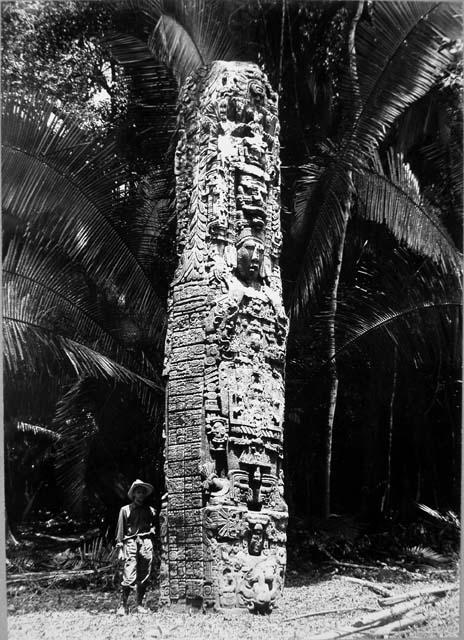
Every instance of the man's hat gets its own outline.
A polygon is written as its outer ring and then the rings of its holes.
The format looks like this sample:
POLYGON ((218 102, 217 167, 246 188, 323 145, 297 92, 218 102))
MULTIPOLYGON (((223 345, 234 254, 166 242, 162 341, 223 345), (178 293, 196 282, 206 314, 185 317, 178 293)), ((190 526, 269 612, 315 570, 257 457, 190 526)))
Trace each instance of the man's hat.
POLYGON ((154 489, 152 485, 144 482, 139 479, 136 479, 132 484, 128 492, 128 496, 132 501, 133 497, 133 493, 135 489, 139 487, 143 487, 146 491, 146 495, 150 495, 153 491, 154 489))

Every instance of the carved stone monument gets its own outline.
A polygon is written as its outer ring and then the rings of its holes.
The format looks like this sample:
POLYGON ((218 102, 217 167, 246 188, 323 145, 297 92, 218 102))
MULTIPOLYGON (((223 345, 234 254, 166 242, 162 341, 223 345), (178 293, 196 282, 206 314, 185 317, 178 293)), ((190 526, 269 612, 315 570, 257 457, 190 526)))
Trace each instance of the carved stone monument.
POLYGON ((282 446, 283 442, 284 372, 287 320, 282 304, 280 272, 278 261, 281 244, 279 191, 280 187, 277 96, 258 67, 254 64, 218 61, 188 79, 181 94, 179 119, 180 137, 176 153, 177 243, 179 262, 171 288, 165 366, 167 386, 165 470, 167 495, 161 514, 162 557, 161 562, 161 602, 223 607, 244 607, 270 610, 282 590, 286 563, 286 527, 288 512, 283 493, 282 446))

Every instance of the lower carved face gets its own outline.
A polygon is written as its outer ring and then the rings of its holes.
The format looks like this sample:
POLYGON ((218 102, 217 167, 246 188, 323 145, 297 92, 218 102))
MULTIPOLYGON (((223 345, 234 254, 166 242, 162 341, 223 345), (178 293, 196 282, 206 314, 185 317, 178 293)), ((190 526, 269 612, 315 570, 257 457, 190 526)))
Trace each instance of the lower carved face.
POLYGON ((208 430, 208 436, 210 441, 211 447, 215 450, 224 450, 228 439, 227 426, 223 422, 219 421, 215 421, 208 430))
POLYGON ((237 248, 237 271, 240 277, 247 282, 255 281, 258 279, 264 254, 264 246, 259 240, 249 237, 240 242, 237 248))

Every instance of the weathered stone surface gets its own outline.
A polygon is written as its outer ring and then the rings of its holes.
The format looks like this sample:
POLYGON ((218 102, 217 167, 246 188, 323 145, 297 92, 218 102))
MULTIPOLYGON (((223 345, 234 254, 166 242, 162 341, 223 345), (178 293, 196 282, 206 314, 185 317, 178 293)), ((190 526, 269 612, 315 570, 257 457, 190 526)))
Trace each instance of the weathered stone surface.
POLYGON ((161 602, 195 602, 213 606, 271 609, 283 587, 286 559, 285 549, 287 510, 283 495, 282 446, 283 442, 284 372, 287 320, 282 304, 280 272, 278 261, 281 244, 279 190, 280 186, 277 99, 263 73, 254 64, 217 62, 186 80, 180 102, 179 126, 181 134, 176 154, 177 240, 179 263, 171 288, 165 370, 167 378, 166 473, 167 498, 161 513, 162 560, 161 567, 161 602))

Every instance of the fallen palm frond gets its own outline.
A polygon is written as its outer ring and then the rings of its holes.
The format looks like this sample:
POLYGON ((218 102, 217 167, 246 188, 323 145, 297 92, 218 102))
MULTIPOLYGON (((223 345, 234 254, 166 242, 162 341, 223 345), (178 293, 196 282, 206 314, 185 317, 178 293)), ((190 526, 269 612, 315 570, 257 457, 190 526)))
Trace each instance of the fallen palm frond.
POLYGON ((418 563, 434 566, 441 565, 449 562, 449 558, 427 547, 420 545, 414 545, 416 546, 406 548, 404 552, 408 559, 408 561, 412 560, 418 563))

